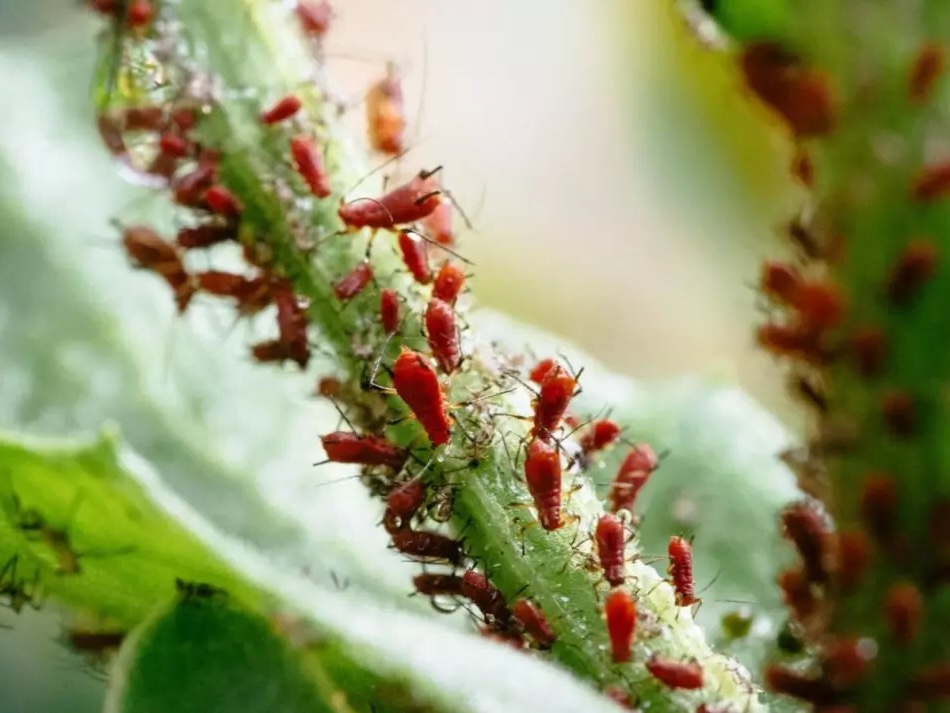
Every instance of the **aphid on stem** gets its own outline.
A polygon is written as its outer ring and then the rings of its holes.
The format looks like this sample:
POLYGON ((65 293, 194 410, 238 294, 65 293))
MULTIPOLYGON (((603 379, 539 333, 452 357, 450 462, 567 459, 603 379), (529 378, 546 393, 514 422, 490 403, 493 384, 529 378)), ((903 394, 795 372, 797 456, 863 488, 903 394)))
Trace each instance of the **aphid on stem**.
POLYGON ((928 101, 932 94, 933 87, 944 72, 946 61, 945 51, 939 43, 933 42, 925 42, 918 51, 913 63, 908 83, 908 95, 911 102, 919 105, 928 101))
POLYGON ((328 458, 314 466, 329 462, 387 467, 398 473, 401 470, 409 455, 408 451, 390 442, 383 437, 370 434, 361 434, 345 431, 339 431, 320 436, 322 444, 328 458))
POLYGON ((610 496, 610 510, 615 513, 623 509, 632 512, 639 493, 659 464, 660 459, 648 444, 639 444, 634 447, 621 464, 611 486, 610 496))
POLYGON ((682 537, 674 535, 670 537, 668 545, 668 573, 672 580, 676 605, 681 608, 701 604, 701 600, 695 596, 693 574, 692 551, 690 541, 682 537))
POLYGON ((452 306, 454 306, 464 286, 465 280, 465 273, 460 267, 451 262, 447 261, 442 264, 435 278, 433 284, 432 297, 442 300, 452 306))
POLYGON ((411 557, 429 561, 434 560, 443 560, 454 565, 459 565, 463 562, 464 558, 461 542, 440 533, 430 531, 401 529, 392 534, 392 544, 396 550, 411 557))
POLYGON ((404 230, 399 232, 398 243, 403 261, 416 282, 424 285, 432 282, 433 276, 428 260, 428 251, 426 242, 412 232, 404 230))
POLYGON ((290 150, 293 163, 296 170, 314 196, 321 199, 329 197, 333 192, 325 166, 322 152, 313 139, 305 135, 300 135, 290 139, 290 150))
POLYGON ((394 334, 398 331, 400 323, 400 303, 398 295, 394 290, 387 288, 380 291, 380 321, 384 331, 388 335, 394 334))
POLYGON ((421 220, 432 213, 442 201, 444 193, 433 176, 443 168, 440 166, 430 171, 424 170, 408 181, 384 194, 377 199, 362 198, 349 202, 341 202, 338 213, 340 219, 349 230, 357 230, 362 228, 385 229, 389 230, 421 220))
POLYGON ((262 124, 267 125, 273 125, 284 121, 294 116, 302 108, 302 101, 295 95, 291 94, 283 97, 270 107, 261 113, 259 119, 262 124))
POLYGON ((366 95, 366 118, 370 145, 372 149, 386 155, 399 156, 404 152, 404 134, 406 126, 404 99, 399 73, 395 63, 389 62, 386 67, 386 73, 382 78, 372 84, 366 95))
POLYGON ((455 317, 455 312, 449 304, 437 298, 429 300, 424 316, 424 320, 427 342, 439 367, 445 374, 450 375, 456 371, 461 363, 462 357, 459 332, 455 317))
POLYGON ((627 589, 613 589, 608 595, 604 604, 604 613, 608 635, 610 640, 612 660, 616 663, 622 663, 630 661, 632 656, 632 647, 636 632, 637 616, 637 605, 631 593, 627 589))
POLYGON ((334 283, 333 287, 334 293, 338 299, 345 302, 350 300, 360 293, 369 283, 373 278, 373 271, 369 262, 365 261, 355 266, 351 271, 334 283))
POLYGON ((537 645, 541 649, 550 649, 556 640, 556 635, 539 607, 529 600, 523 598, 515 601, 511 608, 512 617, 519 626, 522 632, 528 635, 537 645))
POLYGON ((536 508, 539 522, 544 530, 551 531, 559 529, 570 522, 562 516, 562 477, 560 455, 557 448, 539 438, 534 438, 528 446, 526 458, 524 462, 524 470, 527 487, 536 508))
POLYGON ((449 441, 451 434, 451 427, 448 407, 435 371, 429 362, 422 355, 403 346, 393 366, 393 386, 397 394, 408 406, 425 431, 433 446, 445 445, 449 441))
POLYGON ((704 672, 699 663, 695 661, 683 662, 667 660, 653 654, 646 663, 647 669, 654 678, 670 688, 684 690, 695 690, 704 687, 704 672))
POLYGON ((391 535, 408 528, 413 517, 424 504, 426 496, 426 488, 421 476, 417 476, 394 488, 387 497, 387 503, 383 518, 384 529, 391 535))
POLYGON ((612 514, 604 514, 598 519, 595 529, 595 540, 597 554, 600 566, 603 572, 603 577, 611 587, 621 586, 625 581, 625 547, 627 538, 623 522, 616 516, 612 514))
POLYGON ((467 570, 462 577, 462 595, 476 606, 490 625, 496 624, 503 627, 511 621, 512 614, 502 594, 488 579, 485 575, 474 570, 467 570))

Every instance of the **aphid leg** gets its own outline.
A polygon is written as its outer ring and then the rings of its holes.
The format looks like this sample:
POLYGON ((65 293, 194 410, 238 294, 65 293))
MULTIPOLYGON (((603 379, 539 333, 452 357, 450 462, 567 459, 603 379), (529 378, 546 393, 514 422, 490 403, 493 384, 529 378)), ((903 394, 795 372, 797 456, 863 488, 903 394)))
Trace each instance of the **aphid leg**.
POLYGON ((427 243, 435 247, 448 253, 462 262, 471 266, 475 266, 475 263, 449 247, 431 238, 421 231, 414 228, 410 228, 405 231, 414 234, 427 243))

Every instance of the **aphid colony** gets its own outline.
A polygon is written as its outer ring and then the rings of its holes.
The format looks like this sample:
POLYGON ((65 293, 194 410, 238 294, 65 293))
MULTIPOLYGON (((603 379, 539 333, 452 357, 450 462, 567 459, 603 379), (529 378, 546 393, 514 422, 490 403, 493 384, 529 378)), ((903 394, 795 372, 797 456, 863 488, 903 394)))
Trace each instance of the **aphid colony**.
MULTIPOLYGON (((364 231, 371 235, 364 258, 330 281, 329 289, 343 307, 377 285, 369 251, 378 232, 394 233, 394 246, 417 295, 425 295, 425 306, 418 318, 426 348, 410 348, 405 306, 412 302, 392 287, 381 287, 372 305, 374 327, 385 341, 401 341, 392 364, 382 365, 385 349, 366 388, 397 395, 422 432, 408 447, 390 441, 382 427, 362 433, 352 426, 320 437, 328 461, 356 465, 373 474, 386 496, 382 523, 396 551, 422 564, 450 566, 449 571, 424 571, 414 578, 414 588, 438 609, 462 605, 478 615, 483 633, 513 646, 548 650, 558 644, 555 630, 539 603, 523 590, 506 597, 465 553, 464 540, 421 526, 447 489, 428 470, 434 460, 458 450, 452 443, 470 440, 446 394, 450 379, 467 369, 456 307, 467 281, 464 268, 450 258, 433 265, 433 250, 454 255, 453 204, 437 180, 439 169, 421 172, 379 195, 340 202, 337 211, 343 236, 364 231), (429 462, 421 461, 414 448, 428 440, 429 462), (380 365, 391 379, 388 387, 374 382, 380 365)), ((132 131, 153 137, 157 154, 143 172, 163 180, 177 205, 189 211, 194 219, 168 240, 146 225, 121 226, 123 246, 133 266, 152 272, 169 285, 181 313, 199 293, 231 301, 240 317, 252 317, 273 306, 278 336, 251 346, 253 359, 266 363, 294 362, 303 370, 311 359, 307 305, 288 279, 273 270, 267 252, 259 249, 241 221, 247 206, 221 179, 221 155, 201 144, 193 130, 209 105, 178 100, 169 105, 128 108, 100 119, 100 131, 113 154, 131 164, 123 137, 132 131), (250 271, 246 274, 190 269, 188 254, 225 244, 240 246, 250 271)), ((579 377, 555 359, 544 359, 525 375, 534 386, 528 434, 519 447, 514 476, 525 483, 540 530, 554 533, 574 522, 562 483, 572 467, 587 468, 603 451, 625 442, 618 424, 606 417, 582 423, 568 409, 579 388, 579 377), (577 432, 577 448, 569 454, 564 441, 577 432)), ((659 458, 647 444, 630 445, 609 488, 608 512, 599 517, 591 534, 594 555, 586 555, 608 587, 602 603, 610 659, 618 664, 634 661, 638 614, 637 595, 628 588, 626 546, 632 538, 637 497, 659 465, 659 458)), ((333 194, 323 148, 302 121, 303 98, 293 94, 271 99, 256 115, 265 134, 286 145, 286 164, 294 179, 291 183, 310 200, 325 201, 333 194)), ((398 158, 403 152, 405 123, 402 92, 396 67, 388 64, 385 76, 372 86, 365 101, 370 145, 381 154, 398 158)), ((677 607, 691 607, 699 603, 694 593, 690 542, 675 536, 669 542, 669 573, 677 607)), ((695 661, 675 661, 652 657, 640 661, 661 686, 687 690, 703 687, 703 670, 695 661)), ((334 17, 329 2, 298 0, 295 10, 302 31, 318 43, 334 17)), ((346 403, 343 383, 327 376, 319 381, 316 394, 346 403)), ((451 496, 448 510, 433 517, 442 523, 451 517, 451 496)), ((479 460, 477 454, 462 459, 472 465, 479 460)))

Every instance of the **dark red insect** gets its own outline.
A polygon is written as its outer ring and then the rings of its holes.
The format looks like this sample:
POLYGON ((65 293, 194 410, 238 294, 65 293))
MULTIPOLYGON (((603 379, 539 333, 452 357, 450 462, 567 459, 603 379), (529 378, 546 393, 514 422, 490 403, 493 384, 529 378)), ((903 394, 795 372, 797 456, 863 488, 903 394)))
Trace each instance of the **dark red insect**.
POLYGON ((468 569, 462 576, 462 594, 476 606, 489 623, 504 626, 511 620, 512 614, 502 594, 488 579, 484 574, 468 569))
POLYGON ((873 640, 867 638, 861 639, 849 636, 838 636, 829 636, 823 642, 822 659, 824 676, 835 688, 842 689, 850 688, 858 684, 866 675, 869 662, 876 656, 877 647, 873 640))
POLYGON ((772 261, 767 261, 763 263, 759 286, 762 292, 779 304, 788 306, 795 302, 799 288, 803 282, 801 274, 797 268, 789 264, 772 261))
POLYGON ((392 534, 409 528, 410 522, 412 518, 425 502, 426 489, 421 477, 416 477, 394 488, 387 497, 387 504, 383 518, 383 524, 388 533, 392 534))
POLYGON ((386 75, 372 84, 366 95, 366 115, 369 139, 372 149, 384 154, 394 156, 404 152, 404 133, 406 124, 403 93, 400 78, 395 64, 391 62, 387 64, 386 75))
POLYGON ((648 481, 651 475, 657 468, 659 460, 651 447, 647 444, 639 444, 634 447, 621 464, 611 486, 610 496, 611 512, 617 512, 622 509, 632 512, 639 492, 648 481))
POLYGON ((911 103, 923 104, 931 97, 933 87, 944 71, 946 62, 945 52, 942 46, 935 42, 926 42, 921 46, 914 60, 908 84, 908 92, 911 103))
POLYGON ((465 273, 461 268, 451 262, 445 261, 434 278, 432 296, 442 300, 450 305, 454 306, 460 293, 464 286, 465 278, 465 273))
POLYGON ((599 419, 591 424, 587 431, 582 435, 579 441, 580 447, 585 455, 602 450, 618 439, 621 433, 621 428, 617 423, 609 419, 599 419))
POLYGON ((311 193, 318 198, 326 198, 331 195, 332 190, 321 151, 312 138, 302 135, 294 137, 290 141, 291 158, 298 173, 307 185, 311 193))
POLYGON ((870 473, 866 478, 863 485, 859 502, 859 508, 863 521, 870 532, 881 542, 888 542, 893 536, 896 528, 898 509, 898 489, 896 481, 892 476, 886 473, 870 473))
POLYGON ((841 700, 842 694, 834 689, 826 680, 815 678, 792 669, 773 664, 766 666, 764 675, 766 687, 773 691, 794 697, 816 705, 833 705, 841 700))
POLYGON ((463 577, 452 574, 430 573, 423 573, 413 577, 413 583, 416 591, 421 594, 428 596, 463 596, 463 577))
POLYGON ((595 541, 600 566, 603 571, 604 578, 613 588, 622 585, 625 580, 625 554, 626 534, 622 521, 613 514, 604 514, 598 519, 595 530, 595 541))
POLYGON ((550 370, 554 368, 557 364, 556 360, 552 358, 546 358, 535 365, 529 373, 529 379, 533 382, 540 385, 544 380, 550 370))
POLYGON ((777 583, 783 595, 784 603, 798 622, 803 623, 809 620, 811 616, 817 612, 819 604, 811 585, 804 571, 797 567, 782 569, 777 578, 777 583))
POLYGON ((850 336, 850 356, 859 374, 865 378, 872 378, 879 375, 883 368, 887 355, 888 348, 887 341, 883 332, 879 327, 873 326, 859 327, 850 336))
POLYGON ((126 108, 124 112, 124 126, 127 131, 149 131, 156 132, 161 130, 164 125, 164 110, 161 106, 147 105, 142 106, 126 108))
POLYGON ((408 231, 401 231, 398 238, 398 242, 403 261, 415 281, 421 284, 429 284, 432 280, 432 272, 428 262, 428 250, 425 241, 408 231))
POLYGON ((200 289, 205 292, 218 296, 233 298, 237 304, 239 314, 243 316, 250 316, 256 314, 268 306, 274 299, 272 280, 266 276, 249 277, 215 270, 209 270, 196 275, 200 289))
POLYGON ((530 600, 522 598, 515 601, 511 608, 511 614, 523 632, 536 642, 539 648, 544 649, 550 648, 556 640, 556 636, 541 610, 530 600))
POLYGON ((287 286, 283 286, 273 290, 273 297, 277 310, 277 322, 280 341, 287 346, 295 361, 304 369, 310 357, 310 348, 307 338, 307 332, 308 322, 306 312, 301 305, 298 297, 287 286))
POLYGON ((668 573, 672 580, 674 590, 676 605, 680 607, 688 607, 700 602, 694 592, 692 553, 691 544, 687 539, 675 535, 670 537, 668 548, 668 573))
POLYGON ((343 389, 343 384, 339 379, 333 376, 326 376, 320 378, 317 384, 316 394, 325 398, 332 399, 336 399, 340 397, 343 389))
POLYGON ((524 465, 526 484, 538 513, 538 518, 542 528, 548 531, 557 530, 565 524, 562 514, 562 481, 560 456, 557 449, 542 439, 534 438, 529 445, 524 465))
POLYGON ((811 189, 814 185, 815 176, 814 173, 814 165, 808 151, 802 147, 798 147, 792 161, 791 170, 792 175, 804 186, 811 189))
POLYGON ((828 529, 821 515, 816 509, 806 502, 798 502, 786 507, 781 516, 784 534, 794 544, 802 559, 806 575, 811 582, 822 583, 828 580, 827 562, 828 542, 828 529))
POLYGON ((290 94, 284 97, 279 100, 272 106, 261 113, 259 119, 262 124, 271 125, 284 121, 292 117, 299 111, 302 106, 301 100, 295 95, 290 94))
POLYGON ((630 592, 624 589, 614 589, 607 596, 604 606, 607 630, 611 645, 612 659, 616 664, 631 661, 632 647, 635 636, 637 619, 637 609, 636 602, 630 592))
POLYGON ((288 348, 278 339, 264 341, 251 346, 251 354, 253 359, 260 363, 281 363, 292 359, 292 356, 288 348))
POLYGON ((820 364, 827 360, 827 354, 821 343, 820 335, 798 323, 786 324, 768 323, 759 326, 756 335, 757 343, 765 350, 777 356, 787 357, 804 361, 810 363, 820 364))
POLYGON ((456 324, 454 309, 445 302, 434 297, 429 302, 424 317, 427 342, 440 369, 447 374, 452 374, 460 365, 462 358, 458 328, 456 324))
POLYGON ((654 655, 646 662, 646 667, 653 677, 671 689, 691 690, 700 689, 704 684, 704 676, 702 667, 696 661, 681 662, 666 660, 654 655))
POLYGON ((361 262, 348 273, 337 281, 333 286, 335 296, 342 301, 347 301, 351 299, 361 292, 373 278, 373 273, 372 268, 369 262, 361 262))
POLYGON ((153 4, 148 0, 131 0, 128 6, 127 13, 127 23, 130 28, 141 28, 150 24, 154 17, 155 10, 153 4))
POLYGON ((207 191, 213 184, 217 170, 217 164, 213 162, 201 163, 189 172, 176 179, 172 185, 175 202, 185 207, 199 208, 204 207, 205 195, 207 191))
POLYGON ((99 654, 117 650, 125 639, 127 632, 113 631, 95 631, 71 630, 65 635, 70 646, 80 652, 99 654))
POLYGON ((398 330, 400 322, 400 304, 398 295, 394 290, 386 288, 382 290, 380 294, 380 320, 384 330, 388 334, 393 334, 398 330))
POLYGON ((131 261, 136 267, 148 270, 162 277, 172 289, 175 295, 179 313, 184 312, 198 288, 195 278, 186 272, 178 248, 172 243, 163 239, 151 228, 139 225, 122 228, 123 246, 131 261))
POLYGON ((329 462, 388 467, 397 472, 402 468, 408 456, 408 451, 391 443, 382 437, 371 434, 357 434, 345 431, 339 431, 321 436, 321 441, 329 462))
POLYGON ((448 247, 452 247, 455 242, 454 232, 452 227, 453 211, 453 206, 448 202, 442 202, 431 214, 422 220, 422 226, 428 237, 439 244, 448 247))
POLYGON ((802 282, 795 290, 793 306, 797 312, 806 330, 817 332, 835 327, 840 321, 846 309, 846 301, 840 288, 824 280, 802 282))
POLYGON ((188 155, 191 147, 188 141, 182 135, 169 131, 162 133, 159 139, 159 149, 162 154, 176 158, 182 158, 188 155))
POLYGON ((932 202, 946 197, 950 192, 950 162, 944 162, 923 167, 912 182, 911 191, 912 198, 920 202, 932 202))
POLYGON ((900 307, 906 307, 920 292, 922 288, 933 276, 937 268, 940 258, 939 248, 931 239, 914 239, 901 252, 888 279, 886 290, 888 298, 896 305, 900 307))
POLYGON ((550 439, 552 432, 558 428, 577 387, 577 381, 564 367, 556 363, 547 372, 541 382, 538 396, 534 402, 534 424, 532 435, 538 438, 546 440, 550 439))
POLYGON ((237 240, 238 232, 235 223, 228 222, 223 224, 211 223, 179 229, 175 240, 182 249, 204 249, 220 243, 228 242, 237 240))
POLYGON ((447 444, 451 435, 451 428, 447 405, 439 383, 437 374, 429 362, 422 355, 403 346, 393 366, 393 385, 400 398, 406 403, 426 432, 431 443, 435 446, 447 444))
POLYGON ((912 396, 904 390, 892 390, 887 392, 882 396, 881 413, 884 424, 890 433, 897 438, 909 438, 915 433, 917 421, 917 409, 912 396))
POLYGON ((440 168, 429 171, 422 171, 410 180, 376 199, 357 199, 348 203, 341 203, 338 213, 342 222, 350 229, 358 229, 366 227, 377 229, 390 229, 420 220, 431 214, 443 200, 443 191, 433 176, 440 168))
POLYGON ((446 535, 436 532, 420 530, 415 531, 404 529, 392 534, 393 547, 401 553, 416 558, 426 560, 443 560, 455 565, 461 564, 464 558, 461 543, 446 535))
POLYGON ((838 587, 843 591, 853 590, 860 585, 870 563, 871 549, 867 535, 861 530, 838 532, 834 538, 836 555, 835 570, 835 581, 838 587))
POLYGON ((333 16, 333 8, 328 0, 298 0, 295 10, 301 27, 306 34, 319 39, 324 37, 330 26, 333 16))

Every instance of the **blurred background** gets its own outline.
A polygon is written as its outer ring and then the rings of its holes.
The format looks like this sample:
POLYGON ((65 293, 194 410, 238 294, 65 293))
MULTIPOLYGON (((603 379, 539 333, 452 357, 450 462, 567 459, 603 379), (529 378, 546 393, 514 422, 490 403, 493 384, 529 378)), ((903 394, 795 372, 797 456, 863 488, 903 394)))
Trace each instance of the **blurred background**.
MULTIPOLYGON (((785 174, 791 148, 763 110, 749 101, 737 101, 741 84, 726 60, 705 49, 669 3, 578 3, 570 0, 336 0, 338 15, 328 46, 333 79, 355 102, 389 58, 402 66, 416 147, 405 160, 413 168, 444 163, 446 182, 473 219, 478 232, 463 237, 464 252, 478 265, 473 289, 481 301, 584 347, 615 371, 651 381, 686 374, 708 375, 741 385, 793 428, 799 425, 797 412, 782 394, 778 369, 752 346, 752 327, 758 318, 753 288, 759 260, 778 251, 778 228, 801 199, 785 174)), ((98 145, 89 93, 99 23, 74 0, 0 2, 0 69, 4 90, 0 99, 0 249, 23 221, 59 210, 82 216, 70 222, 74 250, 98 250, 105 261, 123 262, 109 253, 107 221, 135 198, 98 145), (68 110, 52 122, 57 101, 68 110)), ((0 632, 0 701, 17 701, 10 711, 93 711, 99 706, 102 684, 54 639, 60 634, 54 616, 0 614, 0 624, 16 625, 0 632)), ((164 342, 173 331, 166 324, 129 326, 164 342)), ((356 131, 363 114, 354 110, 356 131)))

